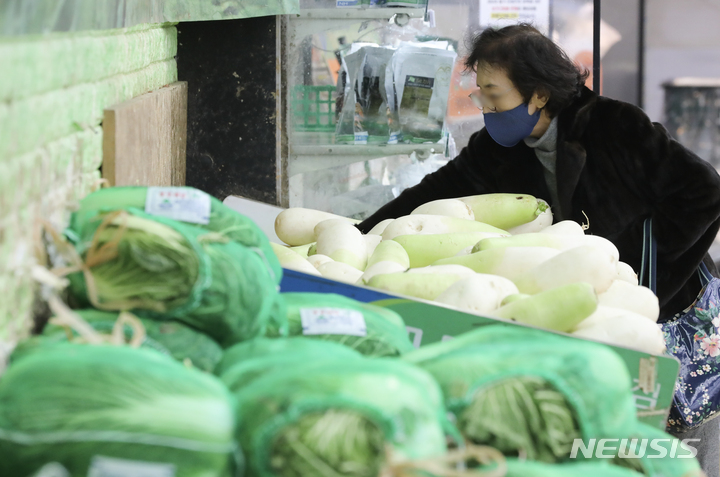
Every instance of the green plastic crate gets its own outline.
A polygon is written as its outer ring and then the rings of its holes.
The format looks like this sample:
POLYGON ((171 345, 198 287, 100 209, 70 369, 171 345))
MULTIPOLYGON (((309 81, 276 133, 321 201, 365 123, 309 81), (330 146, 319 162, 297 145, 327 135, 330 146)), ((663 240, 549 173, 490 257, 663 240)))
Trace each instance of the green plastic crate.
POLYGON ((293 89, 291 101, 294 129, 298 131, 325 132, 334 132, 336 127, 335 100, 335 96, 336 86, 297 85, 293 89))

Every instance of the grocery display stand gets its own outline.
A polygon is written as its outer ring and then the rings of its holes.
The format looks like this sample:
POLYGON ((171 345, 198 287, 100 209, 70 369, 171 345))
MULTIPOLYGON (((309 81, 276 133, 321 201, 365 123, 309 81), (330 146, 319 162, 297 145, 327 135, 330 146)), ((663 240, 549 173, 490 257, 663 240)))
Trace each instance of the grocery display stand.
MULTIPOLYGON (((371 288, 344 283, 283 268, 283 278, 280 285, 283 292, 308 292, 333 293, 346 296, 356 300, 382 306, 397 312, 405 321, 411 340, 416 347, 452 338, 456 335, 484 326, 502 324, 508 326, 530 326, 516 322, 472 314, 424 300, 385 293, 371 288)), ((634 349, 618 346, 606 345, 615 351, 625 362, 633 381, 632 390, 639 420, 664 431, 666 421, 672 402, 675 384, 679 370, 679 362, 673 357, 651 355, 634 349)), ((548 330, 540 329, 544 332, 562 334, 578 341, 584 339, 548 330)))
POLYGON ((340 8, 335 0, 300 0, 300 14, 284 17, 279 30, 283 32, 280 42, 283 53, 278 71, 278 87, 285 100, 278 113, 287 120, 281 122, 279 138, 283 146, 279 148, 276 167, 282 178, 278 194, 278 203, 286 207, 304 207, 321 208, 319 204, 307 202, 314 192, 313 187, 305 183, 306 178, 331 169, 346 181, 351 174, 348 168, 362 165, 369 160, 400 155, 414 155, 422 161, 432 154, 444 153, 444 145, 435 143, 409 144, 369 144, 361 145, 336 143, 335 133, 336 125, 335 85, 308 84, 308 79, 301 73, 306 66, 301 45, 315 34, 346 29, 356 28, 365 22, 375 22, 386 23, 391 20, 397 25, 405 25, 412 19, 424 18, 426 11, 426 4, 409 7, 377 7, 340 8))

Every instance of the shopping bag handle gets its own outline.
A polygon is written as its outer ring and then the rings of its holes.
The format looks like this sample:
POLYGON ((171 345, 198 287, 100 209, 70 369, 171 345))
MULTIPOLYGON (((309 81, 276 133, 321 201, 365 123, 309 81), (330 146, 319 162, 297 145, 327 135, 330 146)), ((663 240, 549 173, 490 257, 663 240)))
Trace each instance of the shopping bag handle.
MULTIPOLYGON (((657 293, 656 287, 657 251, 657 245, 656 240, 652 232, 652 217, 648 217, 643 224, 643 250, 639 280, 639 284, 647 287, 655 293, 657 293)), ((705 287, 713 278, 704 262, 702 260, 698 268, 698 273, 702 287, 705 287)))

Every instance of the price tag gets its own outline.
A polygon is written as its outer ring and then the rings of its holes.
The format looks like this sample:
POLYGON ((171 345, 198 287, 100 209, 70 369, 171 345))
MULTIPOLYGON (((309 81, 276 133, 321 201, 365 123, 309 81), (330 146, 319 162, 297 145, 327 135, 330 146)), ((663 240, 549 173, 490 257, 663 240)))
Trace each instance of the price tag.
POLYGON ((211 200, 209 195, 203 192, 193 188, 183 187, 149 187, 147 191, 145 212, 151 215, 161 216, 180 221, 205 225, 209 223, 211 207, 211 200))
POLYGON ((335 308, 301 308, 300 311, 303 331, 303 335, 335 334, 358 336, 367 336, 366 324, 362 313, 356 310, 341 309, 335 308))
POLYGON ((640 358, 638 377, 638 384, 640 389, 646 394, 650 394, 655 388, 657 358, 653 357, 647 358, 640 358))
POLYGON ((361 132, 355 132, 354 135, 354 144, 357 145, 364 145, 368 143, 369 134, 366 130, 361 132))
POLYGON ((171 464, 137 461, 101 456, 94 456, 91 462, 87 477, 175 477, 175 466, 171 464))

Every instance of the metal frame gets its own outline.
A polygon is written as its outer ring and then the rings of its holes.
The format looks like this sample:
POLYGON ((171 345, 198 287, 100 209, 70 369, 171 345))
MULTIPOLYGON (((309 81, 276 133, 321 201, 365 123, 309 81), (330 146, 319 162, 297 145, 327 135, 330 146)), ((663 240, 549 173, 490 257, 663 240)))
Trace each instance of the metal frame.
POLYGON ((601 68, 600 45, 601 10, 601 0, 594 0, 593 5, 593 91, 599 94, 601 93, 601 68))

